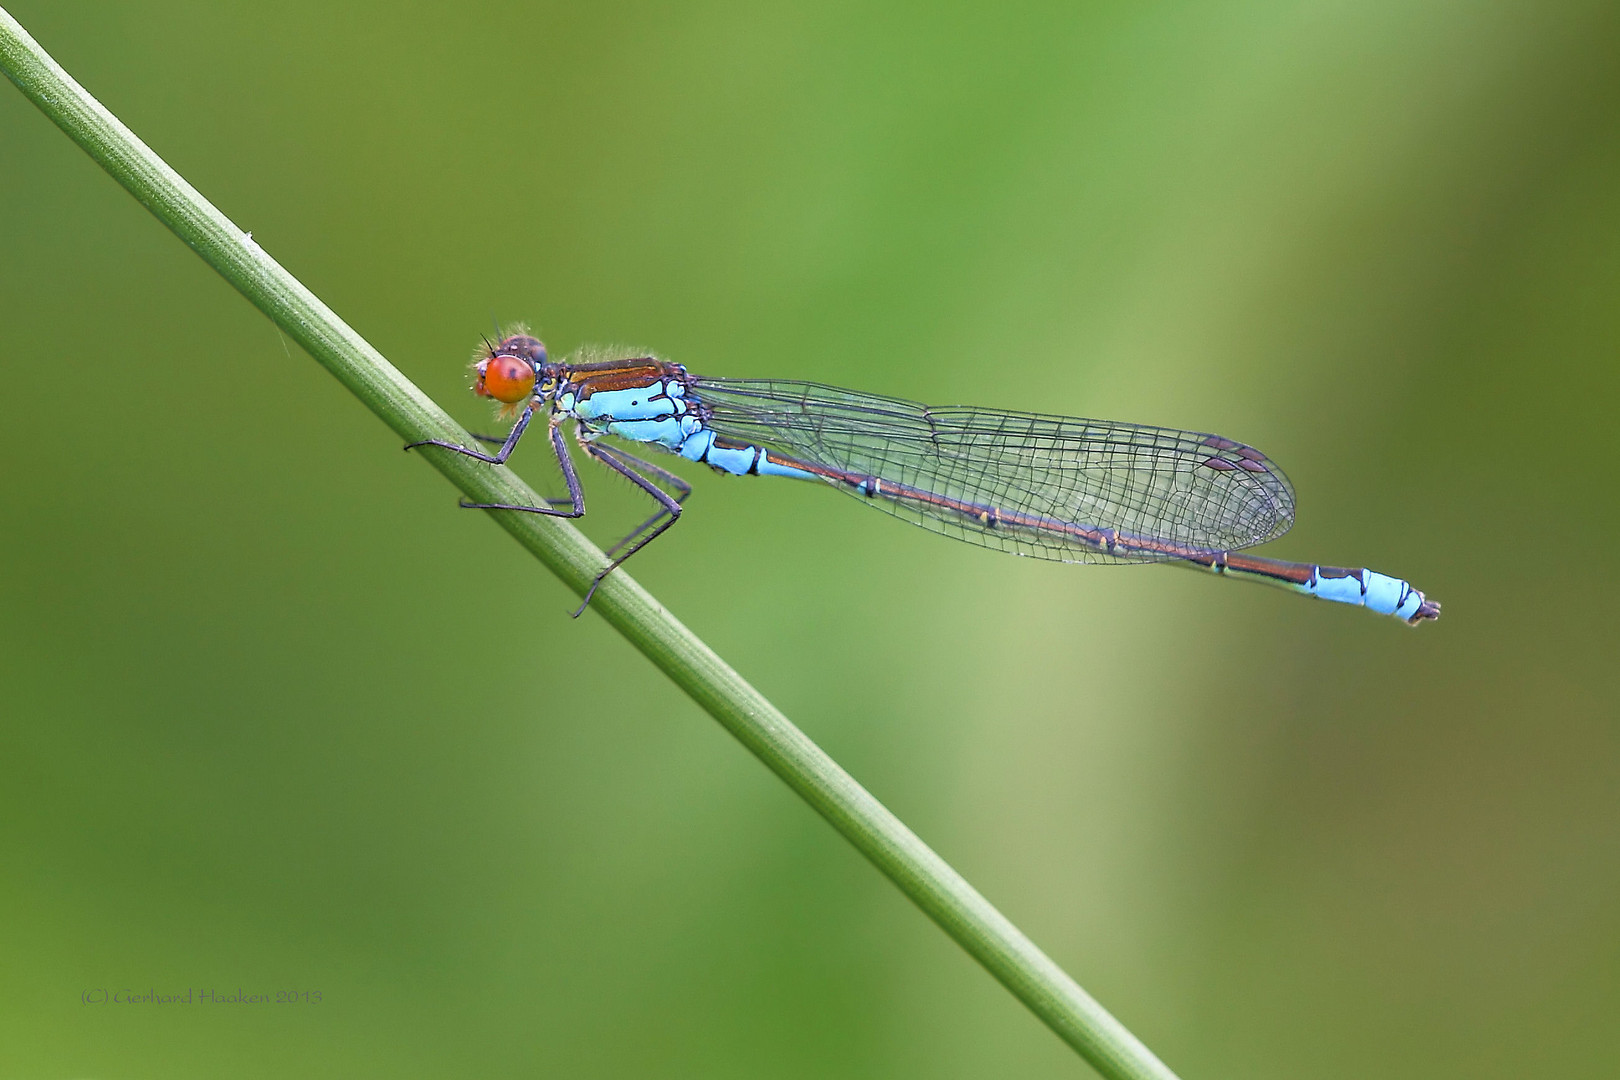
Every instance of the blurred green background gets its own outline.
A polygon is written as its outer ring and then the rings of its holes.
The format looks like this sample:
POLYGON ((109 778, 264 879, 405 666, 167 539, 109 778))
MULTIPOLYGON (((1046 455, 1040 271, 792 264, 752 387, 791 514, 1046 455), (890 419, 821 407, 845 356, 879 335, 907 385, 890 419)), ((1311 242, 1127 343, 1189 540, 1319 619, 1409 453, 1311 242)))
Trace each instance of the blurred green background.
MULTIPOLYGON (((635 560, 634 574, 957 866, 1184 1077, 1610 1077, 1620 1070, 1620 852, 1613 414, 1620 399, 1620 11, 1613 3, 775 4, 80 3, 12 0, 8 8, 99 98, 424 388, 476 429, 489 415, 466 391, 465 358, 492 318, 529 320, 559 354, 587 340, 640 342, 707 374, 807 378, 908 396, 1186 426, 1254 442, 1283 463, 1300 491, 1299 525, 1271 553, 1401 574, 1445 603, 1445 619, 1416 633, 1361 612, 1162 568, 1076 568, 1007 558, 910 529, 828 490, 687 471, 697 488, 679 529, 635 560)), ((9 438, 0 477, 1 1075, 12 1077, 520 1075, 1074 1077, 1089 1070, 743 750, 564 590, 250 307, 7 85, 0 86, 0 392, 9 438), (318 1005, 85 1005, 89 991, 319 991, 318 1005)), ((590 469, 591 535, 610 541, 642 511, 626 486, 590 469)), ((535 445, 516 464, 545 481, 535 445)))

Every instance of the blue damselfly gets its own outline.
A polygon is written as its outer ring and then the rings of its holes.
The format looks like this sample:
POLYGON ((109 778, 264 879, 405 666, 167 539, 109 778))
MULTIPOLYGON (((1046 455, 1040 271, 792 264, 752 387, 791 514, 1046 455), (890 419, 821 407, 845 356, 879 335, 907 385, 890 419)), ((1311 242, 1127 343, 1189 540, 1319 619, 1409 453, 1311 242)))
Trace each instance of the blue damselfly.
POLYGON ((435 445, 494 464, 504 464, 538 411, 546 411, 551 443, 569 494, 546 507, 466 503, 464 507, 580 518, 586 504, 561 425, 575 420, 575 442, 586 455, 625 477, 658 502, 659 511, 608 551, 613 561, 593 581, 576 615, 583 611, 603 577, 673 525, 691 488, 677 475, 600 439, 606 435, 656 448, 734 475, 780 476, 822 481, 930 530, 989 548, 1060 562, 1167 562, 1253 580, 1399 617, 1411 625, 1438 618, 1441 606, 1402 580, 1368 570, 1268 559, 1238 550, 1278 538, 1294 523, 1294 493, 1287 478, 1262 452, 1220 436, 1149 426, 969 407, 936 407, 803 381, 708 379, 640 350, 585 349, 562 362, 551 362, 542 342, 516 327, 495 344, 486 343, 474 362, 476 394, 496 400, 515 422, 506 437, 477 436, 500 447, 494 454, 433 439, 406 447, 435 445))

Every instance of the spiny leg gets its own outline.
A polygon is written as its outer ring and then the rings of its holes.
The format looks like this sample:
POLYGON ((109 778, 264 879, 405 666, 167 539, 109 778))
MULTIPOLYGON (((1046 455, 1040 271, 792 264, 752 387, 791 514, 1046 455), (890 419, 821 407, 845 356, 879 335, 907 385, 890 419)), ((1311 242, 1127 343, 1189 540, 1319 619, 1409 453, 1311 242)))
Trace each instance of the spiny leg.
MULTIPOLYGON (((443 440, 422 440, 410 443, 402 448, 406 450, 429 445, 442 447, 491 464, 504 465, 533 417, 534 413, 534 406, 532 402, 527 406, 502 444, 500 450, 493 456, 472 448, 465 447, 443 440)), ((475 439, 492 442, 502 442, 496 438, 473 435, 475 439)))
POLYGON ((470 509, 511 510, 572 519, 583 517, 585 513, 584 494, 565 441, 558 423, 554 420, 549 426, 552 446, 569 491, 568 511, 556 509, 554 504, 560 504, 566 500, 546 500, 554 506, 541 507, 511 504, 482 504, 469 502, 464 499, 460 501, 461 507, 470 509))
MULTIPOLYGON (((643 474, 649 473, 675 490, 674 501, 683 506, 685 500, 692 492, 692 486, 678 475, 656 464, 632 455, 618 447, 598 444, 595 448, 605 454, 613 456, 621 463, 643 474)), ((606 554, 611 557, 619 550, 670 513, 662 505, 659 510, 606 550, 606 554)))
MULTIPOLYGON (((496 445, 503 445, 506 441, 506 436, 491 435, 469 432, 472 438, 480 442, 496 445)), ((562 498, 552 498, 546 497, 545 502, 550 506, 562 506, 571 504, 571 499, 566 497, 562 498)))
POLYGON ((572 614, 576 618, 587 608, 599 585, 606 576, 674 524, 681 514, 683 500, 692 492, 690 485, 671 472, 616 448, 580 438, 580 446, 588 455, 622 475, 659 502, 661 510, 608 550, 609 555, 623 547, 630 545, 593 579, 580 606, 572 614), (638 471, 643 469, 663 479, 679 492, 679 497, 671 496, 638 471))

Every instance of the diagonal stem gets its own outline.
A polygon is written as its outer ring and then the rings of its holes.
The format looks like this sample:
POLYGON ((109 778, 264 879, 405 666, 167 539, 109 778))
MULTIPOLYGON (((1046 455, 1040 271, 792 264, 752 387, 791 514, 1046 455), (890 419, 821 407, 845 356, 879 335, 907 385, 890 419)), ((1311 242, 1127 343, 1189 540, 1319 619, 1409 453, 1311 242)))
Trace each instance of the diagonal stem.
MULTIPOLYGON (((930 917, 1109 1080, 1175 1080, 1170 1070, 941 858, 622 570, 604 578, 593 605, 597 612, 823 816, 930 917)), ((0 68, 52 120, 155 215, 408 442, 437 439, 468 445, 469 435, 343 321, 189 184, 66 73, 4 9, 0 9, 0 68)), ((562 519, 498 511, 491 516, 575 591, 582 593, 608 561, 596 547, 562 519)), ((473 502, 537 505, 535 494, 509 471, 453 453, 423 455, 473 502)))

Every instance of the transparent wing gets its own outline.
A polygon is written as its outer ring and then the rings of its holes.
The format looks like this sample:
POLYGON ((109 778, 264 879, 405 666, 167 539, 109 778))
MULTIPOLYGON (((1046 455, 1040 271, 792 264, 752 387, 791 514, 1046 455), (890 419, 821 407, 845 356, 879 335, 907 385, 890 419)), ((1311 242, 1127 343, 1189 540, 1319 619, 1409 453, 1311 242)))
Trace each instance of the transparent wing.
POLYGON ((1150 561, 1257 545, 1285 533, 1294 520, 1294 495, 1287 477, 1257 450, 1218 436, 1156 427, 968 407, 934 407, 800 381, 694 379, 691 392, 716 435, 838 471, 830 482, 904 519, 974 544, 1062 562, 1150 561), (1110 530, 1128 543, 1100 544, 1083 530, 1110 530), (878 497, 866 495, 852 477, 878 478, 878 497))

